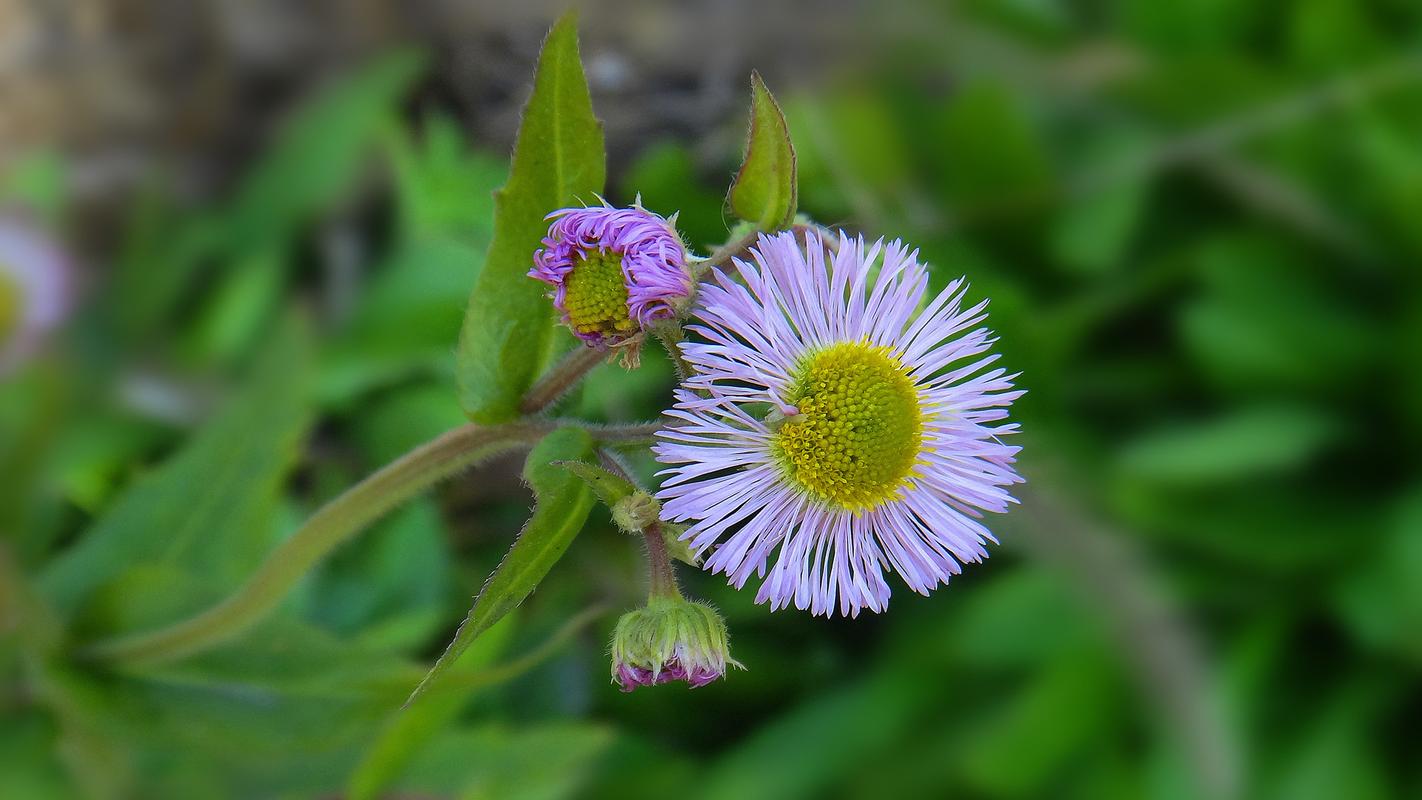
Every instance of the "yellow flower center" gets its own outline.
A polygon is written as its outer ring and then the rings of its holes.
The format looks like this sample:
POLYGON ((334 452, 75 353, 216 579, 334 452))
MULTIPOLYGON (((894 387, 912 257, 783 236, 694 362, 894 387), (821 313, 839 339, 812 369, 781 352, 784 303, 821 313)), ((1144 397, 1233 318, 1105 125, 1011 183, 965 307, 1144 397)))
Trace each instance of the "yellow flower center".
POLYGON ((592 250, 577 261, 565 280, 565 309, 572 326, 578 333, 611 336, 626 336, 636 330, 636 325, 628 316, 628 294, 622 269, 622 256, 616 253, 592 250))
POLYGON ((19 327, 23 311, 22 304, 23 299, 20 286, 14 282, 4 268, 0 266, 0 345, 4 344, 12 337, 19 327))
POLYGON ((918 391, 901 362, 888 347, 874 346, 866 342, 837 343, 814 352, 803 359, 784 399, 799 411, 788 416, 777 431, 771 448, 785 472, 816 498, 848 510, 862 510, 898 497, 918 460, 922 442, 922 418, 918 391))

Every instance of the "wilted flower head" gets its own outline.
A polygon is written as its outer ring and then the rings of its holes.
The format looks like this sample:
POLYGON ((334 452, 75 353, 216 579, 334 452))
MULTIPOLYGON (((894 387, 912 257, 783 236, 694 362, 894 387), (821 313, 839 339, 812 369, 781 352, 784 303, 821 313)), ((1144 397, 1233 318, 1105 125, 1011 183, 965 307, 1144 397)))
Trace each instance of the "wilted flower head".
POLYGON ((69 281, 69 265, 60 249, 36 228, 18 218, 0 218, 0 374, 4 374, 35 350, 44 336, 62 321, 68 307, 69 281))
POLYGON ((1020 395, 1003 369, 985 370, 997 357, 986 354, 994 340, 982 323, 986 301, 962 311, 964 281, 956 280, 923 307, 929 276, 916 254, 898 242, 866 244, 841 236, 832 256, 816 235, 799 242, 789 233, 759 239, 751 262, 735 261, 739 278, 718 272, 714 283, 702 287, 691 330, 706 340, 683 348, 696 373, 677 393, 672 423, 658 434, 657 458, 671 466, 659 495, 667 519, 693 522, 683 536, 711 571, 724 572, 739 589, 754 571, 764 578, 756 599, 778 609, 790 604, 820 614, 883 611, 891 594, 882 570, 887 566, 923 595, 987 554, 984 543, 996 539, 978 520, 983 510, 1003 512, 1013 500, 1004 487, 1021 480, 1012 467, 1018 448, 1002 443, 1017 425, 1003 424, 1009 404, 1020 395))
POLYGON ((592 346, 622 344, 656 322, 674 317, 692 289, 686 266, 686 250, 670 221, 637 205, 631 208, 596 207, 563 209, 548 215, 552 223, 536 255, 529 276, 555 287, 552 296, 565 324, 583 341, 592 346))
POLYGON ((725 625, 717 612, 707 604, 688 601, 679 596, 653 596, 644 607, 625 614, 617 624, 611 646, 612 677, 626 693, 637 687, 684 680, 694 689, 722 677, 728 664, 741 666, 729 656, 728 637, 725 625))

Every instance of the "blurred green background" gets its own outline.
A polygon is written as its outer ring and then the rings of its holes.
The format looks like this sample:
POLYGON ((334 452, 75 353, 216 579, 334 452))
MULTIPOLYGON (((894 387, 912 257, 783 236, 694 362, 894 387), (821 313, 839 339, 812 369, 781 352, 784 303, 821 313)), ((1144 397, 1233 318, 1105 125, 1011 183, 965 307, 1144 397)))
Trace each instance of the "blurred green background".
MULTIPOLYGON (((115 671, 73 655, 70 644, 184 615, 224 595, 319 504, 408 448, 462 422, 452 381, 453 341, 490 233, 492 201, 553 4, 38 2, 0 2, 9 59, 0 70, 2 205, 69 251, 75 267, 73 314, 0 389, 0 798, 331 798, 370 792, 397 798, 1252 798, 1322 800, 1422 797, 1422 127, 1422 6, 1408 0, 964 0, 954 3, 585 3, 582 56, 608 133, 611 200, 673 213, 702 252, 728 235, 722 200, 744 136, 747 74, 758 67, 784 104, 800 159, 801 208, 823 223, 914 242, 941 284, 967 273, 1022 384, 1023 506, 992 523, 1003 545, 928 599, 898 588, 888 614, 843 621, 765 610, 715 577, 683 571, 688 590, 724 611, 743 670, 696 692, 674 685, 622 695, 607 681, 606 641, 618 613, 641 599, 641 555, 600 510, 536 595, 475 646, 467 680, 432 712, 395 723, 400 703, 449 636, 528 512, 517 458, 499 460, 394 513, 312 574, 273 620, 226 647, 163 667, 115 671)), ((669 402, 672 370, 652 351, 637 373, 603 366, 561 412, 616 422, 651 419, 669 402)))

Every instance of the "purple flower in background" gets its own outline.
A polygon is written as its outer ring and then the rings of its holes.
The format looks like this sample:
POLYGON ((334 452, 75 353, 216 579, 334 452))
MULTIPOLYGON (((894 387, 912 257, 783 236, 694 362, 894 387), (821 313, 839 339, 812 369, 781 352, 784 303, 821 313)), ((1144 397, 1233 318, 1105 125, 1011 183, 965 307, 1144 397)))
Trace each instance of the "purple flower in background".
POLYGON ((549 215, 552 222, 528 276, 553 286, 552 297, 566 325, 589 346, 614 346, 624 343, 657 322, 675 317, 692 290, 686 266, 687 253, 671 221, 640 207, 640 203, 634 207, 620 209, 607 206, 562 209, 549 215))
POLYGON ((0 218, 0 376, 12 370, 39 347, 45 336, 63 320, 68 310, 70 290, 70 268, 66 257, 59 247, 33 225, 14 217, 0 218))
POLYGON ((689 329, 705 341, 683 347, 696 373, 677 392, 675 405, 654 449, 667 477, 658 495, 668 520, 692 522, 683 537, 698 555, 711 551, 703 565, 741 588, 753 572, 764 578, 756 599, 778 609, 792 604, 819 616, 885 610, 891 592, 882 572, 886 566, 922 595, 988 554, 984 543, 997 541, 979 520, 982 511, 1003 512, 1014 500, 1004 487, 1022 481, 1012 467, 1019 448, 1002 443, 1018 426, 1004 423, 1010 403, 1022 394, 988 351, 995 338, 983 326, 985 301, 963 311, 964 280, 955 281, 925 305, 929 273, 901 242, 866 244, 841 236, 831 255, 817 235, 800 242, 788 233, 759 239, 751 263, 735 260, 740 280, 719 271, 703 288, 689 329))
POLYGON ((684 680, 692 688, 698 688, 722 677, 728 665, 741 666, 729 656, 728 638, 725 625, 715 610, 703 603, 688 601, 678 595, 651 597, 645 607, 625 614, 617 623, 611 647, 613 681, 619 683, 623 691, 629 692, 640 686, 648 686, 684 680))

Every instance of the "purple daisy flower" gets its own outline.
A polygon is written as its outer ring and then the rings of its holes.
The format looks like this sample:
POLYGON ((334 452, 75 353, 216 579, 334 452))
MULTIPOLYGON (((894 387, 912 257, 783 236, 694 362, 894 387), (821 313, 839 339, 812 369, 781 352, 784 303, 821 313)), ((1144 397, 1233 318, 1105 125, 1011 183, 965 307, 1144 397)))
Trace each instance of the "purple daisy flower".
POLYGON ((687 254, 672 222, 639 206, 630 208, 595 207, 562 209, 547 216, 553 221, 534 259, 535 266, 528 275, 553 287, 552 296, 564 323, 589 346, 613 346, 624 343, 655 323, 675 317, 693 288, 686 268, 687 254))
POLYGON ((63 252, 33 225, 13 217, 0 219, 0 375, 5 374, 34 352, 48 333, 64 320, 70 301, 70 266, 63 252))
POLYGON ((670 466, 659 494, 667 520, 692 522, 683 537, 711 571, 724 573, 740 589, 754 571, 763 578, 756 600, 830 616, 836 606, 846 616, 886 609, 890 591, 883 568, 897 572, 908 586, 923 595, 987 554, 984 543, 997 541, 979 520, 982 511, 1003 512, 1013 500, 1005 487, 1022 481, 1012 466, 1019 448, 1002 443, 1018 426, 1004 423, 1010 403, 1022 394, 988 351, 995 338, 982 324, 986 301, 963 311, 964 280, 959 278, 925 305, 928 275, 917 254, 898 242, 870 244, 841 235, 832 255, 815 234, 800 242, 789 233, 761 238, 751 253, 754 263, 734 261, 740 280, 718 271, 714 282, 703 286, 691 330, 705 340, 683 348, 696 373, 677 392, 670 425, 658 433, 657 459, 670 466))

